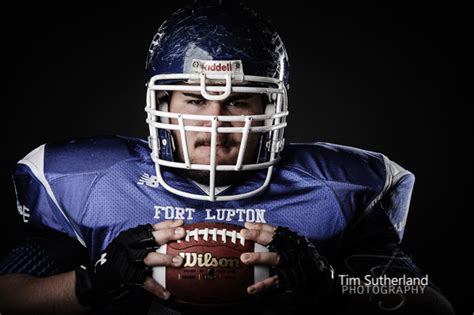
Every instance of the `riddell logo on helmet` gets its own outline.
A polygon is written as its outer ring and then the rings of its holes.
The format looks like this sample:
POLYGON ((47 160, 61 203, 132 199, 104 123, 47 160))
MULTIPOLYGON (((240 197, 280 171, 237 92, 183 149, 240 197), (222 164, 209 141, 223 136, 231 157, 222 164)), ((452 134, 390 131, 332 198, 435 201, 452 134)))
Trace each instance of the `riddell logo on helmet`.
POLYGON ((202 69, 205 71, 216 72, 228 72, 232 71, 232 66, 231 62, 228 62, 223 64, 221 63, 210 63, 212 64, 206 63, 202 65, 202 69))
POLYGON ((191 71, 195 73, 223 74, 227 74, 231 73, 234 75, 243 75, 242 62, 239 60, 202 60, 194 59, 191 64, 191 71))

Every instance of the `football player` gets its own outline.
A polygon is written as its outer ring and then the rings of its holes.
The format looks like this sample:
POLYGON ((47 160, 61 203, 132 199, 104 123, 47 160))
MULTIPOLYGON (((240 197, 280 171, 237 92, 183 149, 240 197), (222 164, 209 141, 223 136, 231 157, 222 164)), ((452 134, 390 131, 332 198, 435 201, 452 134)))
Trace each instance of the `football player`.
POLYGON ((345 311, 389 311, 401 313, 412 310, 450 314, 450 305, 430 282, 421 294, 361 295, 342 294, 341 276, 405 276, 422 278, 424 274, 399 247, 404 231, 414 179, 412 174, 382 154, 329 143, 285 144, 284 131, 287 125, 288 107, 288 57, 283 42, 271 24, 249 8, 233 3, 218 2, 191 5, 175 12, 159 29, 152 41, 146 63, 148 79, 146 112, 149 135, 147 140, 116 136, 81 139, 42 145, 19 161, 14 177, 18 208, 29 227, 29 235, 0 263, 0 311, 53 311, 138 312, 175 314, 194 310, 181 309, 167 302, 172 294, 150 277, 150 269, 156 266, 181 267, 182 257, 156 253, 159 246, 184 237, 183 225, 198 222, 225 222, 242 226, 241 235, 268 247, 269 253, 244 253, 241 257, 242 263, 268 265, 272 272, 270 277, 248 287, 248 295, 258 296, 257 303, 238 311, 246 313, 289 313, 345 311))

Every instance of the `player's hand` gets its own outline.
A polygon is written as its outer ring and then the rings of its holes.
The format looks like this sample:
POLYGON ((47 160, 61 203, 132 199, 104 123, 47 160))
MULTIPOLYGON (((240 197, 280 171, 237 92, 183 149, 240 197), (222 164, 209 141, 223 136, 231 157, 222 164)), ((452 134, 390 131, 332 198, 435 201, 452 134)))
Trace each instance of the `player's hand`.
MULTIPOLYGON (((185 231, 183 227, 183 220, 176 220, 174 221, 164 221, 154 225, 154 229, 153 234, 156 244, 160 246, 171 241, 182 239, 185 235, 185 231)), ((154 251, 148 253, 144 260, 145 265, 149 267, 162 266, 172 267, 176 268, 181 266, 183 263, 183 258, 178 255, 175 256, 166 254, 158 253, 154 251)), ((147 275, 143 286, 146 290, 157 296, 158 298, 166 300, 170 297, 170 292, 168 291, 159 284, 151 277, 147 275)))
POLYGON ((268 265, 276 275, 263 280, 247 288, 248 293, 253 294, 266 291, 277 287, 288 291, 297 292, 301 292, 312 295, 326 295, 330 293, 332 289, 334 281, 334 271, 327 261, 319 254, 314 245, 306 238, 284 227, 276 227, 266 224, 247 223, 241 231, 241 235, 245 238, 256 242, 268 248, 270 252, 266 253, 243 253, 240 258, 245 264, 254 265, 268 265))
POLYGON ((142 286, 146 289, 163 297, 167 296, 163 288, 157 287, 149 279, 150 267, 159 265, 178 266, 175 260, 173 264, 173 257, 156 253, 155 250, 161 245, 171 240, 175 240, 184 237, 184 230, 179 227, 184 223, 181 221, 166 221, 153 225, 141 225, 121 232, 107 247, 95 262, 91 262, 88 266, 81 266, 76 269, 76 295, 79 302, 83 305, 95 307, 104 306, 127 295, 133 286, 142 286))
MULTIPOLYGON (((266 224, 258 224, 246 222, 243 229, 241 229, 240 234, 246 239, 254 241, 264 246, 266 246, 272 241, 276 227, 266 224)), ((248 265, 260 265, 277 266, 280 260, 280 256, 274 252, 249 252, 241 254, 240 258, 242 262, 248 265)), ((278 284, 278 277, 276 275, 258 282, 248 287, 246 291, 250 294, 255 294, 276 288, 278 284)))

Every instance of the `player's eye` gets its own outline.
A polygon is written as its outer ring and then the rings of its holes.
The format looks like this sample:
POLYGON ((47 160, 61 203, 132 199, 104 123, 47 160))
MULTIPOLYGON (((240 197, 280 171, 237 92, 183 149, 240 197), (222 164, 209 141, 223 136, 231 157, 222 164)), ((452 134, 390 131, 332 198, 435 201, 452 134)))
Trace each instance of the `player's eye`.
POLYGON ((205 100, 201 99, 190 99, 186 101, 187 104, 196 105, 201 105, 205 104, 205 100))
POLYGON ((228 103, 229 106, 240 107, 244 107, 248 105, 248 103, 246 102, 240 101, 234 100, 236 101, 232 101, 228 103))

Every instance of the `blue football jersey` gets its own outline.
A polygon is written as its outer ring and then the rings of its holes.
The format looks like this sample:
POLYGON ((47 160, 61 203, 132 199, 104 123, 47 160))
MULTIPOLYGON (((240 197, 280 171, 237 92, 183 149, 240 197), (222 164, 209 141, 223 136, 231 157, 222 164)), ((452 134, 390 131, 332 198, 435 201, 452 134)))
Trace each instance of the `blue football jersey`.
MULTIPOLYGON (((79 139, 63 143, 47 144, 40 146, 18 162, 14 178, 17 195, 18 210, 26 224, 39 228, 52 229, 66 234, 76 239, 87 248, 93 260, 122 231, 142 224, 153 223, 171 219, 183 219, 185 224, 197 222, 221 222, 243 225, 245 221, 265 223, 275 226, 286 226, 309 238, 322 254, 330 257, 336 254, 343 236, 366 216, 378 210, 401 241, 403 234, 414 181, 413 175, 381 154, 345 146, 326 143, 298 144, 287 145, 282 153, 282 160, 275 166, 271 183, 264 193, 247 199, 221 202, 199 201, 172 194, 159 185, 155 173, 155 168, 146 142, 141 139, 116 136, 79 139)), ((205 189, 191 180, 166 170, 165 177, 171 185, 194 193, 203 194, 205 189)), ((244 182, 229 187, 220 194, 236 194, 248 191, 260 185, 265 176, 266 170, 261 170, 244 182)))

